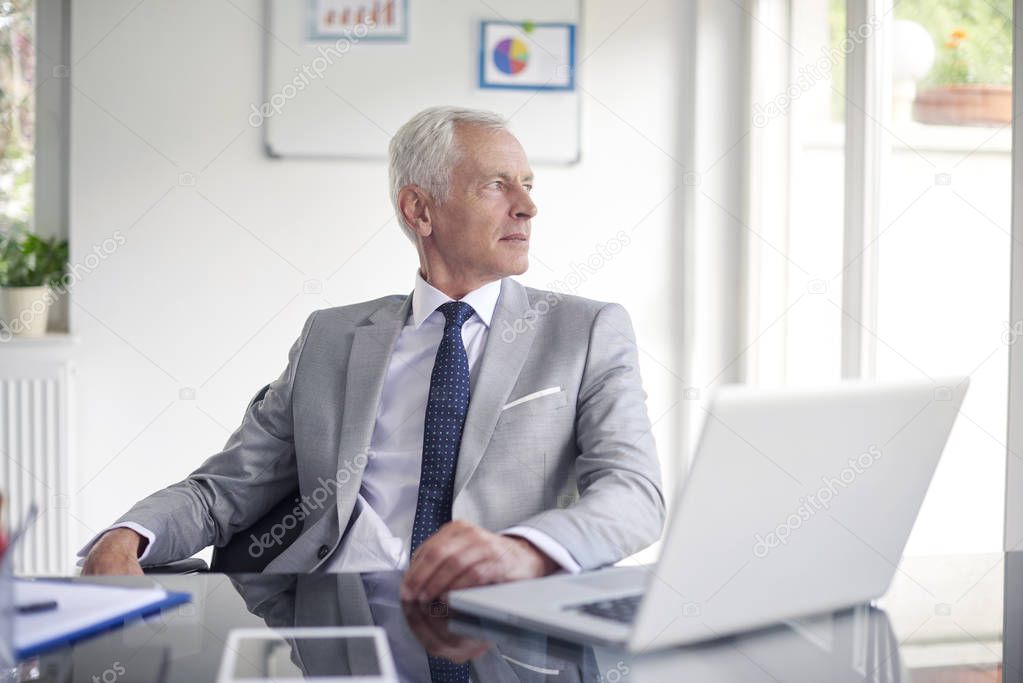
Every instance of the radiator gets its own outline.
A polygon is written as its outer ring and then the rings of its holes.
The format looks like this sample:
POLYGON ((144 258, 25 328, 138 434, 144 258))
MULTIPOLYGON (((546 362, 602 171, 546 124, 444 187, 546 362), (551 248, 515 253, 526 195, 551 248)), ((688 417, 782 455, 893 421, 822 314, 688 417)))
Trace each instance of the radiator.
POLYGON ((28 361, 23 358, 16 364, 0 350, 0 486, 5 498, 4 506, 9 528, 18 527, 32 502, 38 506, 39 516, 14 550, 14 572, 21 574, 69 574, 72 568, 69 545, 69 483, 71 479, 68 449, 68 428, 70 369, 68 361, 28 361))

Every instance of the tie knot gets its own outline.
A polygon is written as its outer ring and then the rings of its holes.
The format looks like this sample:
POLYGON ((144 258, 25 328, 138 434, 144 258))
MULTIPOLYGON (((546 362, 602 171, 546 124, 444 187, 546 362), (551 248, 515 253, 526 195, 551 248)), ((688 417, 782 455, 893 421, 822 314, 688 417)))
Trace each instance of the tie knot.
POLYGON ((459 301, 450 301, 438 307, 438 309, 445 317, 445 329, 454 326, 460 328, 467 319, 474 313, 474 309, 467 303, 459 301))

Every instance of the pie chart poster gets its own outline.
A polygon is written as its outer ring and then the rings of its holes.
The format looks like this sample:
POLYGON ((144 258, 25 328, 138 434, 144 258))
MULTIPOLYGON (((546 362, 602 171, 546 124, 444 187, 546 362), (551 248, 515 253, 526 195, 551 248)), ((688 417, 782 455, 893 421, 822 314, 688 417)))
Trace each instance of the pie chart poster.
POLYGON ((575 87, 574 78, 575 56, 575 26, 571 24, 541 23, 534 24, 492 21, 485 21, 481 23, 480 88, 573 91, 575 87))

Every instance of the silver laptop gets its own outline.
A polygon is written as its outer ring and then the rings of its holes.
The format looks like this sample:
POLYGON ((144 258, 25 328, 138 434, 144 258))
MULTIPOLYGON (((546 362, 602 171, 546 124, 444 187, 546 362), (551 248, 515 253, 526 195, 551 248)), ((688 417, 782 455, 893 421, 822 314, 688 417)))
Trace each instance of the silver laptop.
POLYGON ((635 652, 713 639, 788 619, 861 603, 883 595, 890 584, 968 386, 967 377, 950 377, 931 382, 848 382, 821 389, 759 390, 741 386, 725 386, 714 392, 701 411, 705 417, 692 466, 676 499, 657 565, 624 567, 453 591, 448 598, 453 610, 508 624, 523 626, 571 640, 626 647, 635 652))

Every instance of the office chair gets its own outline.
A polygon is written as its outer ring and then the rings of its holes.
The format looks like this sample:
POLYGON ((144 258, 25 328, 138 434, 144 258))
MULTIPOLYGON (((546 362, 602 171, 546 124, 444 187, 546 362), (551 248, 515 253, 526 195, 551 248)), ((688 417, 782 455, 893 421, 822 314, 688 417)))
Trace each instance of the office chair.
MULTIPOLYGON (((203 572, 230 573, 259 573, 301 534, 302 524, 291 524, 289 528, 281 523, 285 517, 291 515, 293 510, 302 500, 297 488, 277 503, 251 526, 234 534, 224 546, 214 548, 210 566, 201 558, 189 558, 160 565, 142 566, 145 574, 179 574, 203 572), (253 536, 260 538, 276 525, 284 532, 280 542, 268 547, 262 545, 263 551, 257 558, 250 551, 253 536)), ((250 402, 251 407, 262 400, 268 389, 268 385, 262 388, 250 402)))

